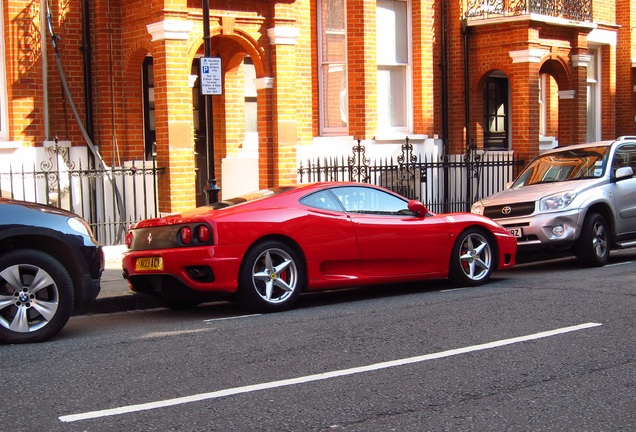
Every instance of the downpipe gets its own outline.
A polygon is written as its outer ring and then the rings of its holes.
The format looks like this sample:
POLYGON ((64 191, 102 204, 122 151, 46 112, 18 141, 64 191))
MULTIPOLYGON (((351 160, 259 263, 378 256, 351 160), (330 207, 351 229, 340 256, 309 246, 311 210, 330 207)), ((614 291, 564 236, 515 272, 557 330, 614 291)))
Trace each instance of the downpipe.
POLYGON ((121 223, 119 223, 118 238, 121 238, 125 232, 125 218, 122 197, 112 174, 112 170, 107 166, 93 142, 80 118, 69 89, 59 54, 57 42, 59 38, 55 33, 52 26, 51 9, 47 0, 47 21, 49 34, 50 34, 54 50, 56 63, 63 90, 75 119, 78 126, 89 148, 96 159, 107 174, 115 195, 117 207, 119 211, 121 223))

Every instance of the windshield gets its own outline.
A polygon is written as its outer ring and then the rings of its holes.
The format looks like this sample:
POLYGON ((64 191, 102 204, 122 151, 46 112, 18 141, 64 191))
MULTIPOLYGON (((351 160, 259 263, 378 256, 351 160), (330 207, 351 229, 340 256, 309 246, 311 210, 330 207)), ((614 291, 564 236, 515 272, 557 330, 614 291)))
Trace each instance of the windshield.
POLYGON ((225 200, 213 203, 206 205, 216 210, 249 201, 255 200, 277 194, 294 188, 293 186, 280 186, 278 187, 274 187, 267 189, 260 190, 225 200))
POLYGON ((545 183, 550 183, 582 179, 603 177, 607 163, 607 157, 610 146, 595 146, 593 147, 565 150, 559 152, 546 154, 538 157, 530 163, 513 184, 512 188, 519 188, 523 186, 545 183))

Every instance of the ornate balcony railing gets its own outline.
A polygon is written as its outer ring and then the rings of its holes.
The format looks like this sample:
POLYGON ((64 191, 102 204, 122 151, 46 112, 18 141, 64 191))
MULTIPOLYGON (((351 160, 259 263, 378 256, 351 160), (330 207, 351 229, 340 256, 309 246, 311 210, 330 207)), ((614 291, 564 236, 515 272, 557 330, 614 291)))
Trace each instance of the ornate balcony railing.
POLYGON ((485 19, 490 18, 509 17, 530 14, 535 14, 575 21, 592 21, 592 0, 467 0, 465 18, 481 18, 485 19))

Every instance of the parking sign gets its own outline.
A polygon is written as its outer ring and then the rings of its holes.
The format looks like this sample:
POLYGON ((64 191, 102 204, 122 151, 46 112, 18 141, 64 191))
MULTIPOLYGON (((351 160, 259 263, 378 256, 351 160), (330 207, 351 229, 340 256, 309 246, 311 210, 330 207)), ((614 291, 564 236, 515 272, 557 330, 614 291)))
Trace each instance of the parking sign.
POLYGON ((204 95, 222 95, 222 89, 221 58, 203 57, 200 61, 201 93, 204 95))

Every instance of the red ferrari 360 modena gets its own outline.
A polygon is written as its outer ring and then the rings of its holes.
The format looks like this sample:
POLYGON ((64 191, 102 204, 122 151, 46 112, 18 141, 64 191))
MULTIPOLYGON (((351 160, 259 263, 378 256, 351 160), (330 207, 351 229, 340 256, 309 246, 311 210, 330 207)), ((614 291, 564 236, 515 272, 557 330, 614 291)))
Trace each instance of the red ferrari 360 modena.
POLYGON ((368 184, 331 182, 272 188, 194 209, 183 213, 141 221, 131 226, 126 236, 128 250, 123 257, 123 273, 133 291, 158 295, 171 307, 193 306, 221 295, 236 297, 246 307, 258 311, 279 311, 291 307, 302 292, 376 284, 448 278, 457 286, 475 286, 487 282, 494 271, 511 267, 515 264, 517 245, 515 238, 491 219, 470 213, 432 214, 421 202, 407 199, 388 190, 368 184))

